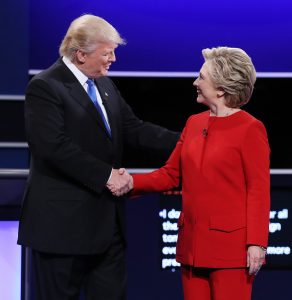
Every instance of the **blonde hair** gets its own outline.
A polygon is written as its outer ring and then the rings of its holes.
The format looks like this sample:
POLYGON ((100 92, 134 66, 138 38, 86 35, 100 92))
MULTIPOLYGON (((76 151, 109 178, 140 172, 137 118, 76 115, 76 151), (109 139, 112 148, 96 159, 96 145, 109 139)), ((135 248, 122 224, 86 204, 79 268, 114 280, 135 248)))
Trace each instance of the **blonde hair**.
POLYGON ((109 23, 102 18, 89 14, 85 14, 78 18, 73 21, 70 26, 60 46, 59 50, 60 56, 65 56, 72 60, 74 57, 76 51, 80 50, 86 53, 90 53, 96 50, 99 43, 111 42, 118 45, 125 44, 125 40, 121 38, 121 37, 117 30, 109 23))
POLYGON ((256 72, 251 59, 246 53, 246 52, 239 48, 218 47, 210 49, 208 48, 203 50, 202 53, 207 64, 208 65, 211 78, 217 88, 222 88, 225 92, 225 105, 232 108, 238 108, 245 104, 250 100, 256 79, 256 72))

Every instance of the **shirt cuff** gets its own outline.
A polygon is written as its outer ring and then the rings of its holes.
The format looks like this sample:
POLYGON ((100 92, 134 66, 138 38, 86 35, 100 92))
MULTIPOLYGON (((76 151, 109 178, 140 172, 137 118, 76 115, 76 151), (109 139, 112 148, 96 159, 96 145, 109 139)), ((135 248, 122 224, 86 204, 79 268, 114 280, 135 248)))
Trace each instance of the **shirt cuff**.
POLYGON ((109 182, 112 176, 113 169, 112 169, 109 177, 107 181, 107 184, 109 182))

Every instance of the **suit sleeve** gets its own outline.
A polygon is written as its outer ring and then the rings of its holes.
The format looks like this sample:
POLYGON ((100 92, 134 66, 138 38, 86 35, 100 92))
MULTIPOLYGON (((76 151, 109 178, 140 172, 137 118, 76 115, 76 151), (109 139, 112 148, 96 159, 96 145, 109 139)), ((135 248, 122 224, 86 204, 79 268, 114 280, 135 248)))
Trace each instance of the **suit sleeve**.
POLYGON ((133 174, 134 184, 134 189, 133 193, 138 194, 148 192, 159 192, 166 191, 170 190, 179 186, 181 182, 181 178, 182 174, 181 169, 181 153, 184 141, 186 129, 184 129, 183 133, 182 133, 178 142, 177 143, 175 148, 166 163, 163 167, 155 171, 148 174, 133 174))
POLYGON ((270 201, 270 171, 269 167, 270 157, 270 150, 266 131, 264 125, 256 119, 248 130, 243 143, 242 152, 247 189, 247 245, 254 245, 267 246, 268 242, 269 223, 270 201))
POLYGON ((75 180, 85 186, 99 193, 103 190, 111 172, 112 167, 88 153, 82 150, 66 133, 64 118, 66 118, 60 94, 56 94, 51 84, 41 79, 33 79, 30 83, 26 92, 25 111, 25 117, 27 138, 30 150, 37 161, 45 164, 46 168, 53 169, 62 176, 68 176, 71 180, 75 180))

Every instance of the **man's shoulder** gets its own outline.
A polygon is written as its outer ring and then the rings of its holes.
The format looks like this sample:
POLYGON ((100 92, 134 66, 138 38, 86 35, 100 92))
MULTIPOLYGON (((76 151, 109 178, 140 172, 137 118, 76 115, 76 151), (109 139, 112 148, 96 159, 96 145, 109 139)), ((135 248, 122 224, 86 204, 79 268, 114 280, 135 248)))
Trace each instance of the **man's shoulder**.
POLYGON ((49 82, 50 80, 63 82, 70 81, 74 80, 75 76, 72 73, 66 66, 63 62, 61 58, 60 57, 57 61, 47 68, 41 71, 32 78, 32 81, 37 80, 43 80, 49 82))
POLYGON ((111 96, 116 95, 120 95, 120 93, 118 87, 117 87, 112 79, 106 76, 103 76, 97 79, 96 80, 97 85, 99 90, 102 91, 103 91, 108 94, 109 94, 110 92, 111 96))
POLYGON ((97 84, 100 85, 107 86, 111 86, 111 88, 114 84, 112 80, 112 79, 107 76, 102 76, 97 79, 96 80, 97 84))

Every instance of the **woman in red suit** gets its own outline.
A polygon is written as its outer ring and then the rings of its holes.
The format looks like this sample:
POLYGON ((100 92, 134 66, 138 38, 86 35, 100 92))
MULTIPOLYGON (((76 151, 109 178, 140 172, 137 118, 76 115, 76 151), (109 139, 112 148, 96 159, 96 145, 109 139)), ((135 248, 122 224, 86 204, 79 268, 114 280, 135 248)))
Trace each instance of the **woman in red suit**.
POLYGON ((269 211, 270 205, 270 186, 269 159, 270 151, 265 127, 261 122, 240 108, 250 100, 256 78, 255 69, 250 58, 243 50, 236 48, 219 47, 202 50, 205 61, 194 84, 198 92, 197 102, 208 106, 210 110, 191 116, 188 120, 178 143, 164 167, 151 173, 133 175, 135 194, 153 191, 159 192, 169 190, 182 184, 182 211, 178 221, 179 231, 176 258, 182 265, 182 280, 185 300, 251 300, 252 281, 264 262, 268 238, 269 211))

